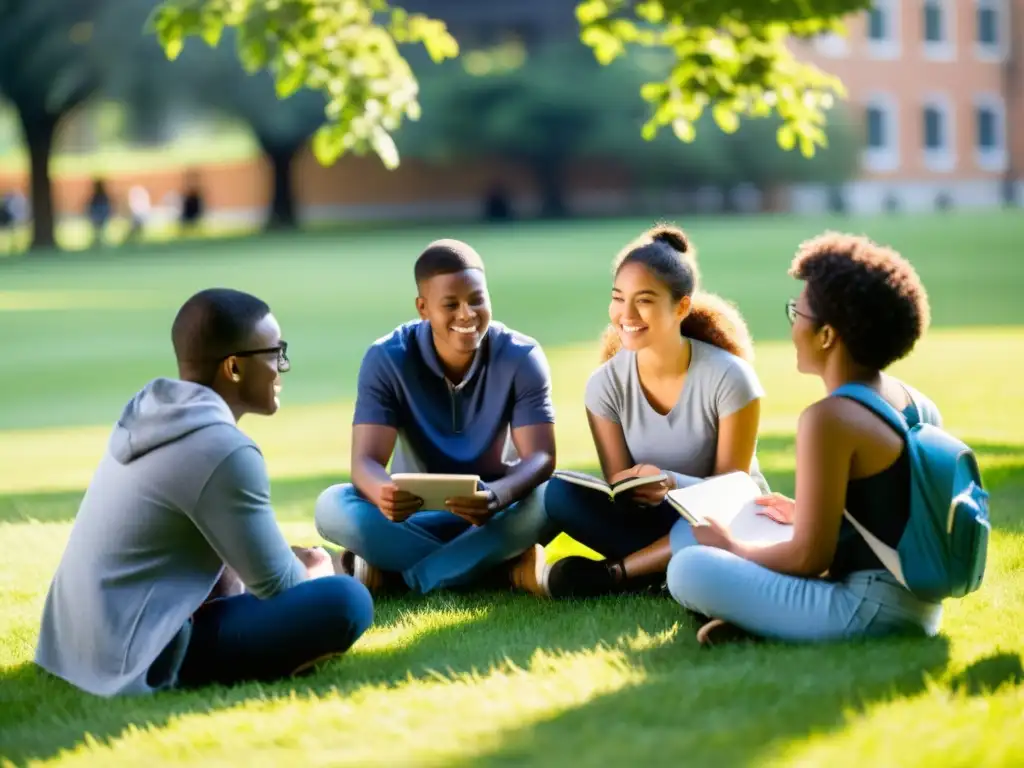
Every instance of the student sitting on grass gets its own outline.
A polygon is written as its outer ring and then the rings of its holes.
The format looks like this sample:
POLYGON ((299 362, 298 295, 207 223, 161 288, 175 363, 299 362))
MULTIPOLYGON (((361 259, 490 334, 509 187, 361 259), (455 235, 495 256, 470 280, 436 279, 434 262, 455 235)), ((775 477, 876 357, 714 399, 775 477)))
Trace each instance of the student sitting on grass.
POLYGON ((904 438, 879 416, 857 401, 830 394, 842 385, 856 381, 872 388, 894 407, 908 413, 915 403, 922 422, 940 425, 936 406, 916 391, 881 371, 909 353, 928 325, 929 310, 926 293, 911 265, 896 253, 860 237, 828 233, 802 245, 789 273, 805 283, 799 297, 786 305, 799 371, 820 376, 829 395, 808 407, 799 418, 796 439, 796 501, 775 493, 760 500, 770 517, 794 524, 792 541, 769 546, 741 544, 716 524, 692 528, 699 547, 685 540, 668 567, 668 585, 673 597, 690 610, 710 619, 697 634, 701 643, 712 644, 747 634, 791 641, 822 641, 856 636, 911 632, 930 635, 937 631, 941 605, 922 601, 902 586, 885 568, 863 537, 844 516, 844 507, 861 525, 891 547, 897 544, 907 524, 910 510, 910 464, 904 438))
POLYGON ((671 555, 669 533, 675 525, 679 536, 689 537, 689 527, 664 499, 668 490, 733 470, 747 471, 767 490, 754 456, 763 390, 748 360, 753 356, 748 331, 740 315, 721 299, 700 291, 698 269, 692 247, 682 230, 657 226, 626 247, 616 259, 603 364, 591 375, 586 388, 585 407, 604 476, 610 483, 631 475, 666 473, 669 479, 661 484, 637 488, 626 498, 612 502, 605 493, 554 479, 548 485, 545 502, 548 515, 558 528, 605 557, 601 562, 573 555, 558 562, 550 569, 547 586, 552 596, 589 596, 661 584, 671 555))
POLYGON ((38 665, 87 692, 103 696, 146 693, 169 687, 283 678, 348 649, 372 622, 372 601, 366 589, 352 578, 336 575, 330 557, 323 549, 290 549, 274 518, 264 460, 257 446, 237 428, 237 420, 247 413, 270 415, 277 411, 280 374, 289 369, 287 346, 267 305, 252 295, 215 288, 196 294, 180 308, 171 333, 180 379, 154 379, 127 404, 113 431, 106 451, 82 501, 65 550, 47 596, 36 656, 38 665), (216 600, 225 573, 235 573, 245 592, 216 600))
POLYGON ((540 346, 534 340, 491 321, 491 306, 481 257, 468 245, 451 239, 431 244, 418 258, 414 271, 420 320, 402 325, 370 346, 360 366, 352 435, 351 484, 334 485, 322 493, 316 505, 316 525, 323 537, 344 547, 343 565, 374 592, 395 587, 425 593, 440 588, 482 584, 512 586, 538 593, 543 551, 537 543, 551 538, 542 503, 543 483, 549 478, 556 458, 549 367, 540 346), (476 497, 452 498, 445 510, 420 510, 422 500, 397 488, 385 467, 394 454, 391 471, 479 475, 485 492, 476 497), (509 457, 509 434, 516 454, 509 457))

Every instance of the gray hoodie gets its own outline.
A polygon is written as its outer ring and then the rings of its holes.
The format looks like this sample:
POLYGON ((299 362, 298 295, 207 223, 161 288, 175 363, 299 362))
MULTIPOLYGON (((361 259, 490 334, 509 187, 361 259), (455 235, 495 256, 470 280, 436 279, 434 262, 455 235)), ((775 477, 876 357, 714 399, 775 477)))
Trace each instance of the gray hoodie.
POLYGON ((236 570, 249 591, 262 598, 272 596, 304 580, 307 573, 282 536, 271 507, 265 462, 257 446, 239 430, 229 407, 213 390, 193 383, 160 378, 152 381, 128 403, 113 431, 106 452, 82 500, 65 551, 47 595, 36 655, 38 665, 85 691, 102 696, 142 693, 173 686, 188 642, 192 613, 205 601, 227 563, 236 570))

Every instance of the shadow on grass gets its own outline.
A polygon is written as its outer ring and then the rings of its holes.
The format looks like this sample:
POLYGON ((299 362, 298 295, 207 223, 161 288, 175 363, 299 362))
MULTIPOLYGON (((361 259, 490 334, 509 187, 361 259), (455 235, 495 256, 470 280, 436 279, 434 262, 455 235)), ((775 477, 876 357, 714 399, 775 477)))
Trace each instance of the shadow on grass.
POLYGON ((379 601, 373 633, 361 639, 350 654, 321 666, 314 674, 279 683, 238 685, 230 688, 215 686, 196 691, 170 691, 151 696, 102 699, 85 694, 29 663, 0 671, 0 731, 4 732, 1 756, 18 764, 51 758, 88 740, 111 742, 131 729, 161 729, 179 716, 212 713, 234 707, 247 701, 320 696, 335 693, 347 694, 365 686, 398 686, 410 680, 444 680, 509 667, 528 669, 538 652, 555 656, 594 648, 643 631, 652 634, 667 632, 686 617, 668 598, 605 599, 585 605, 558 604, 516 595, 478 592, 379 601))
POLYGON ((1017 685, 1024 681, 1024 669, 1019 655, 1015 653, 1000 652, 974 662, 950 681, 950 687, 954 690, 962 690, 972 696, 981 696, 996 690, 1006 683, 1017 685))
POLYGON ((515 596, 474 594, 381 602, 377 632, 400 631, 424 616, 455 612, 458 619, 442 626, 424 625, 401 642, 369 637, 365 648, 328 664, 311 676, 282 683, 163 693, 150 697, 101 700, 81 693, 27 664, 0 673, 0 702, 5 757, 17 764, 52 758, 87 741, 114 742, 135 728, 161 730, 178 717, 229 710, 251 700, 277 700, 350 694, 366 686, 398 687, 410 680, 435 681, 510 667, 529 669, 538 651, 555 656, 607 645, 621 651, 627 664, 642 671, 638 682, 541 722, 496 734, 497 748, 464 763, 491 765, 518 764, 748 764, 773 746, 842 724, 845 714, 876 702, 921 692, 927 678, 940 675, 949 658, 946 639, 852 642, 823 647, 751 646, 703 651, 695 645, 693 624, 671 600, 660 598, 609 599, 582 604, 546 603, 515 596), (658 641, 636 651, 627 642, 641 630, 658 641))
POLYGON ((638 684, 598 698, 589 703, 529 727, 506 733, 495 750, 463 761, 460 765, 572 764, 577 765, 751 765, 769 758, 773 751, 815 733, 840 727, 851 712, 862 711, 874 703, 921 693, 929 679, 941 674, 948 661, 948 641, 942 637, 923 640, 898 640, 853 642, 827 646, 758 646, 697 650, 691 639, 637 654, 632 662, 645 668, 646 677, 638 684))

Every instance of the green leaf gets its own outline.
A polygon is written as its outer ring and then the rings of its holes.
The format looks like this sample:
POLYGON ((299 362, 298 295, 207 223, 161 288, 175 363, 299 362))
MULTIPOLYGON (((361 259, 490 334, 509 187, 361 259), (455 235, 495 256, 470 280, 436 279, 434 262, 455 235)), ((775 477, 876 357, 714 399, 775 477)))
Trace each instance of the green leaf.
POLYGON ((224 26, 224 19, 218 15, 209 14, 203 18, 203 29, 202 36, 205 42, 211 47, 216 47, 221 39, 224 26))
POLYGON ((586 26, 592 24, 600 19, 605 18, 609 15, 610 11, 608 4, 605 0, 585 0, 577 5, 576 10, 576 16, 578 21, 581 26, 586 26))
POLYGON ((304 65, 300 65, 292 68, 287 68, 280 72, 275 80, 275 91, 278 99, 285 99, 297 91, 304 85, 306 76, 306 69, 304 65))
POLYGON ((777 141, 780 147, 785 151, 789 151, 794 148, 796 140, 796 134, 794 128, 788 124, 784 124, 777 129, 777 141))
POLYGON ((179 56, 183 49, 184 42, 179 29, 178 34, 165 36, 163 43, 165 54, 169 60, 173 61, 179 56))
POLYGON ((637 4, 634 10, 638 17, 652 24, 657 24, 662 22, 664 18, 664 4, 659 0, 646 0, 637 4))
POLYGON ((716 123, 722 131, 728 134, 734 133, 739 127, 739 117, 732 107, 723 103, 714 104, 712 111, 713 117, 716 123))
POLYGON ((379 128, 373 132, 371 139, 371 145, 373 149, 388 170, 392 170, 398 167, 400 161, 397 147, 392 137, 383 128, 379 128))
POLYGON ((815 154, 815 143, 811 138, 805 135, 801 135, 799 141, 801 154, 807 158, 812 158, 815 154))
POLYGON ((323 126, 314 134, 312 142, 312 151, 318 162, 326 166, 334 163, 343 152, 343 137, 341 129, 337 124, 329 124, 323 126))
POLYGON ((682 118, 677 118, 672 123, 672 128, 677 138, 686 143, 693 142, 696 136, 696 131, 693 123, 682 118))

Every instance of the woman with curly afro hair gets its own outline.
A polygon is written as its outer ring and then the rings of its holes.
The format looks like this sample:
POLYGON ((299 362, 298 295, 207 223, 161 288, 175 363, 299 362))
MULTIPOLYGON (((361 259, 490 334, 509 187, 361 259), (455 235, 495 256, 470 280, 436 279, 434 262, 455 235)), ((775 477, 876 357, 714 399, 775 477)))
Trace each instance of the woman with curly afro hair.
MULTIPOLYGON (((796 439, 796 500, 775 493, 757 500, 769 517, 793 525, 793 540, 775 545, 757 545, 733 540, 726 529, 713 524, 692 529, 698 544, 680 547, 668 566, 668 586, 673 596, 687 609, 706 619, 697 639, 707 646, 744 636, 808 642, 901 633, 932 635, 938 631, 942 606, 919 600, 897 582, 844 515, 844 509, 883 543, 895 548, 908 522, 910 509, 910 466, 904 438, 866 406, 845 397, 826 396, 808 407, 799 418, 796 439)), ((942 426, 936 406, 923 395, 883 371, 909 353, 930 323, 927 295, 913 267, 896 252, 858 236, 827 233, 801 245, 789 273, 804 284, 801 293, 786 304, 799 371, 820 377, 828 395, 844 384, 855 382, 869 386, 895 407, 909 415, 915 408, 922 421, 942 426)))
POLYGON ((610 501, 608 494, 554 477, 545 491, 546 513, 560 530, 604 556, 602 561, 573 556, 558 561, 546 575, 547 590, 552 597, 583 597, 661 587, 672 551, 669 534, 693 542, 689 527, 665 500, 668 490, 736 470, 749 471, 768 492, 754 456, 763 390, 751 365, 752 345, 745 323, 736 309, 722 299, 702 291, 693 247, 681 229, 658 225, 625 247, 615 260, 609 315, 611 323, 603 339, 602 364, 590 377, 585 393, 586 412, 604 476, 609 483, 635 476, 663 476, 667 479, 638 487, 610 501))

